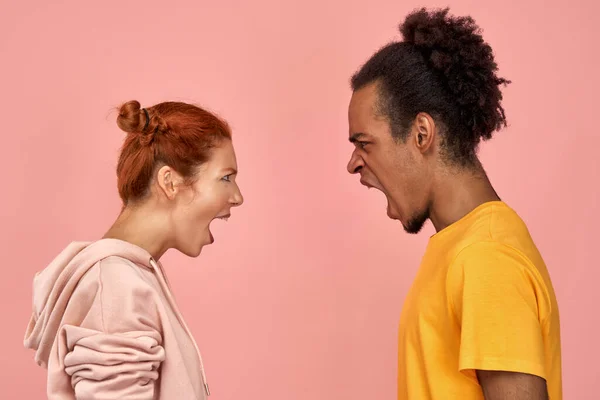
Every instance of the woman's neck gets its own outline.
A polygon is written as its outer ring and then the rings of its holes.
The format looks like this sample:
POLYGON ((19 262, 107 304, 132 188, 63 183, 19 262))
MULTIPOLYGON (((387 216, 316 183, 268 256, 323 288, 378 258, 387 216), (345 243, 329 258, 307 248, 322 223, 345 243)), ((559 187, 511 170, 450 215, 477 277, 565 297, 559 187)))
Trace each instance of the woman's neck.
POLYGON ((105 234, 103 238, 110 238, 122 240, 143 248, 147 251, 158 261, 170 246, 166 241, 168 227, 165 219, 160 214, 156 213, 156 208, 151 213, 142 205, 140 206, 128 206, 124 208, 114 223, 105 234))

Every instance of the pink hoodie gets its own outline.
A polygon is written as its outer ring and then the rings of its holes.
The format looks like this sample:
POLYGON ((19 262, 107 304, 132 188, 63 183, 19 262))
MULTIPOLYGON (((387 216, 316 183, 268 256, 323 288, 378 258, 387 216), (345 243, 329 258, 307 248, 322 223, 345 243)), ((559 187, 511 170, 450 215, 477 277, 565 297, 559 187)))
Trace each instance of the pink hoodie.
POLYGON ((47 392, 49 400, 90 400, 133 399, 204 400, 209 393, 201 358, 198 348, 175 303, 160 265, 143 248, 115 239, 103 239, 92 243, 74 242, 61 252, 47 268, 36 275, 34 280, 33 313, 24 340, 25 347, 35 350, 35 361, 48 370, 47 392))

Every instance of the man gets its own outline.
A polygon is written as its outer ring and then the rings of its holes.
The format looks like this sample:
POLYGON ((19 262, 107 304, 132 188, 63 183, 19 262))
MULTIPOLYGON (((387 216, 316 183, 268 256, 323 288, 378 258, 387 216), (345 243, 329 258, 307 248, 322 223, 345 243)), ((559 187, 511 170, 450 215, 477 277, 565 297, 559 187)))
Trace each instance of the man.
POLYGON ((437 231, 430 239, 418 273, 405 301, 400 323, 399 342, 398 398, 414 400, 484 399, 489 400, 558 400, 562 399, 560 333, 558 308, 548 271, 523 221, 496 193, 476 155, 478 143, 506 124, 500 87, 510 82, 496 76, 497 67, 490 46, 484 42, 474 21, 469 17, 451 17, 447 9, 431 11, 423 9, 411 13, 400 27, 404 41, 389 44, 372 56, 352 78, 353 95, 349 107, 350 140, 355 147, 348 165, 349 173, 359 174, 362 185, 378 189, 386 195, 388 216, 401 222, 408 233, 418 233, 428 219, 437 231))

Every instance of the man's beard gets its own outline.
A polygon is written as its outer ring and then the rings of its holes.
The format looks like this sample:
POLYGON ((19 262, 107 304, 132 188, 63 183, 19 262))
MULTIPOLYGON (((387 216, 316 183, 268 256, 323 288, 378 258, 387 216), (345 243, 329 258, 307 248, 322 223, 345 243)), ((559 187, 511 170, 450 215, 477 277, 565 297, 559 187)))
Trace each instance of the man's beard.
POLYGON ((429 209, 427 208, 426 210, 420 213, 414 215, 404 224, 403 222, 403 227, 406 232, 410 234, 418 234, 421 230, 429 218, 429 209))

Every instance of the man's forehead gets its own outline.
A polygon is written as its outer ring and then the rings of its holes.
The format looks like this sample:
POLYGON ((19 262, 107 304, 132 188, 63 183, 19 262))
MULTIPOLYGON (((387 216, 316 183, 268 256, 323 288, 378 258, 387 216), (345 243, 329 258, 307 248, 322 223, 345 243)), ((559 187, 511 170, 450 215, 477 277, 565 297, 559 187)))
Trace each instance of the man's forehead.
POLYGON ((376 96, 362 93, 357 93, 351 102, 349 110, 349 126, 351 134, 358 132, 368 133, 368 127, 383 122, 377 107, 376 96))
POLYGON ((350 104, 350 108, 352 111, 356 111, 364 113, 372 113, 375 108, 377 97, 377 89, 373 86, 369 85, 359 89, 354 92, 352 96, 350 104))

